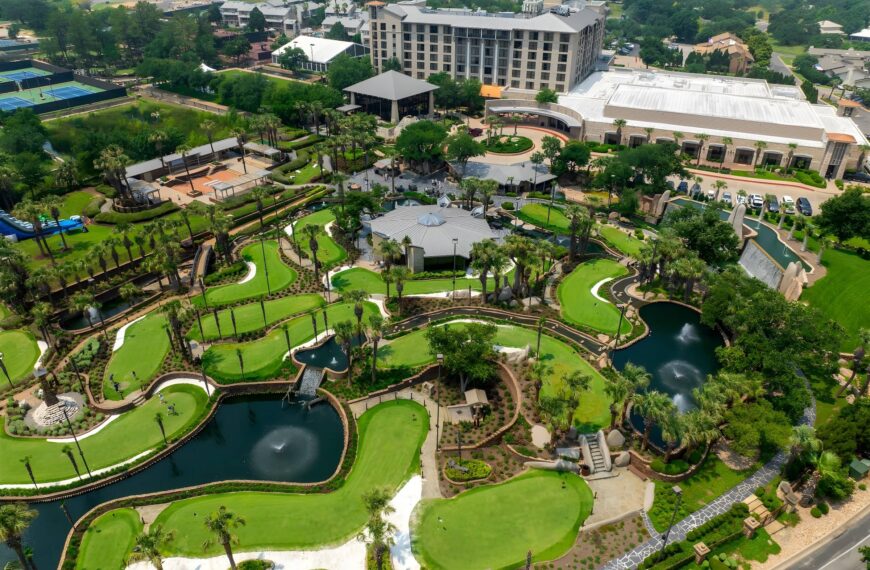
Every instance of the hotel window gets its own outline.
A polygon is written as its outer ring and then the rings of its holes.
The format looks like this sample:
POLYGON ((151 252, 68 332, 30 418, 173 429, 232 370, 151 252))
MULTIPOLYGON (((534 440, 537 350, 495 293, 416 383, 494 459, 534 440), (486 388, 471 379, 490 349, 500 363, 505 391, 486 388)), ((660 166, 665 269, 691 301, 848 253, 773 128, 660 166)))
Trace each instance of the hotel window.
POLYGON ((511 87, 514 88, 519 88, 520 86, 520 82, 515 80, 513 81, 511 81, 511 87))
POLYGON ((534 82, 530 81, 527 81, 526 84, 526 89, 530 90, 534 89, 534 82))

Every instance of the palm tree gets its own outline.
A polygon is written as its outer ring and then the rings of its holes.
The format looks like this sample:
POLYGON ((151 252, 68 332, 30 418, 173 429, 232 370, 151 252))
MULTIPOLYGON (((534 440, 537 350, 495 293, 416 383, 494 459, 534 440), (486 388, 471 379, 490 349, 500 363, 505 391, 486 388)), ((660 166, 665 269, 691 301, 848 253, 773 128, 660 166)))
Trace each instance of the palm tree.
POLYGON ((569 256, 569 260, 573 262, 575 260, 578 249, 578 236, 582 233, 584 237, 582 250, 585 250, 585 246, 588 241, 588 236, 594 221, 589 214, 588 208, 575 204, 569 204, 564 211, 565 216, 569 219, 569 231, 570 237, 569 256))
POLYGON ((536 150, 530 157, 530 161, 532 162, 534 171, 534 177, 533 190, 537 190, 537 180, 538 172, 537 167, 543 163, 546 157, 542 152, 536 150))
POLYGON ((247 173, 247 168, 245 158, 246 155, 245 152, 246 133, 243 129, 237 128, 232 130, 231 134, 236 140, 238 149, 240 153, 243 166, 243 170, 246 175, 247 173))
POLYGON ((619 415, 619 405, 627 396, 629 387, 628 383, 622 375, 618 374, 613 379, 605 381, 604 389, 605 393, 610 400, 609 409, 611 419, 609 430, 617 429, 617 418, 619 415))
POLYGON ((200 128, 205 134, 208 140, 213 158, 216 159, 214 156, 215 152, 213 144, 213 140, 216 128, 216 123, 208 118, 200 123, 200 128))
POLYGON ((128 559, 128 564, 140 561, 146 561, 150 563, 158 570, 163 570, 163 560, 161 551, 168 543, 172 541, 174 536, 172 531, 165 531, 161 525, 155 524, 150 527, 148 531, 138 534, 135 540, 135 545, 132 553, 128 559))
POLYGON ((715 191, 714 202, 719 200, 720 193, 728 187, 727 183, 724 180, 716 179, 713 184, 715 191))
POLYGON ((340 344, 348 360, 348 382, 350 382, 352 378, 352 352, 354 332, 354 325, 349 321, 342 321, 335 323, 334 328, 336 341, 340 344))
POLYGON ((696 282, 704 275, 706 268, 706 264, 699 258, 696 256, 687 256, 683 258, 682 271, 681 275, 685 280, 684 302, 689 303, 696 282))
POLYGON ((70 160, 64 160, 54 172, 54 181, 57 186, 65 189, 67 193, 73 191, 79 183, 78 178, 78 173, 77 168, 74 162, 70 160))
POLYGON ((405 267, 397 266, 392 269, 392 274, 398 297, 399 314, 401 315, 403 307, 402 298, 402 293, 404 289, 404 284, 410 274, 409 270, 405 267))
POLYGON ((792 457, 796 457, 806 453, 811 453, 815 454, 820 450, 821 441, 816 437, 815 428, 809 425, 799 425, 792 428, 792 433, 789 439, 790 446, 790 450, 792 457))
POLYGON ((723 149, 722 154, 720 158, 720 162, 719 167, 721 171, 721 167, 722 168, 728 152, 728 147, 733 144, 733 138, 725 136, 721 138, 721 142, 723 149))
POLYGON ((669 396, 657 390, 652 390, 635 396, 637 412, 643 417, 644 429, 643 439, 641 449, 643 452, 647 449, 652 426, 657 423, 662 423, 669 415, 674 413, 674 406, 669 396))
POLYGON ((184 144, 179 146, 176 150, 182 157, 182 163, 184 167, 187 180, 191 190, 191 194, 195 193, 195 189, 191 175, 190 176, 189 166, 187 162, 187 157, 188 153, 192 148, 189 144, 184 144))
POLYGON ((628 408, 640 391, 644 389, 648 386, 652 376, 647 372, 645 368, 628 362, 620 374, 626 383, 625 395, 623 401, 623 406, 620 418, 620 424, 625 422, 628 408))
POLYGON ((650 127, 644 127, 643 130, 646 133, 647 143, 652 143, 652 136, 654 132, 654 128, 650 127))
POLYGON ((35 304, 30 311, 34 324, 39 330, 44 338, 51 344, 51 337, 49 333, 51 320, 54 313, 52 306, 49 303, 41 302, 35 304))
POLYGON ((164 445, 168 445, 168 441, 167 441, 163 416, 161 412, 157 412, 154 417, 154 419, 160 430, 164 443, 164 445))
POLYGON ((354 303, 354 312, 357 322, 356 328, 358 341, 362 342, 362 319, 364 312, 364 308, 363 304, 368 297, 368 293, 363 290, 353 290, 344 294, 344 299, 345 301, 354 303))
POLYGON ((318 284, 320 283, 319 274, 319 264, 317 256, 319 245, 317 238, 320 233, 320 227, 314 224, 303 226, 302 230, 303 234, 307 236, 308 240, 309 248, 311 252, 315 275, 315 280, 318 284))
POLYGON ((384 320, 380 314, 376 314, 369 317, 369 328, 372 345, 372 357, 371 376, 372 384, 375 384, 377 373, 377 365, 378 347, 383 334, 384 320))
POLYGON ((232 550, 232 545, 238 543, 238 537, 233 534, 232 530, 246 524, 245 519, 232 512, 227 510, 225 506, 220 506, 218 511, 208 515, 204 522, 206 528, 214 537, 203 542, 203 550, 208 550, 213 544, 215 540, 222 546, 229 561, 231 570, 236 570, 237 566, 233 557, 232 550))
POLYGON ((374 550, 376 567, 379 570, 383 567, 383 558, 389 547, 394 543, 393 536, 398 529, 383 517, 394 512, 394 508, 389 505, 390 493, 385 489, 377 489, 363 493, 362 498, 369 516, 366 527, 367 533, 363 532, 358 535, 358 540, 365 542, 370 540, 372 549, 374 550))
POLYGON ((56 196, 49 196, 40 201, 40 203, 43 209, 49 212, 57 227, 58 232, 61 238, 63 251, 69 248, 65 239, 64 233, 60 225, 61 208, 63 207, 63 200, 56 196))
POLYGON ((260 229, 262 230, 264 226, 263 209, 263 199, 269 196, 269 191, 266 187, 258 186, 251 190, 250 195, 255 200, 260 223, 260 229))
POLYGON ((157 154, 163 168, 166 168, 164 157, 165 144, 171 140, 167 132, 161 129, 157 129, 148 135, 148 141, 154 145, 157 154))
POLYGON ((115 225, 114 232, 120 236, 120 244, 125 248, 128 255, 128 262, 133 260, 131 248, 133 244, 129 236, 132 226, 127 222, 121 222, 115 225))
POLYGON ((622 132, 623 128, 627 125, 627 121, 623 119, 616 119, 613 121, 613 125, 616 129, 617 139, 618 140, 617 145, 622 145, 622 132))
POLYGON ((103 177, 110 185, 114 187, 122 201, 131 199, 129 192, 129 184, 126 177, 126 165, 129 161, 128 157, 120 146, 112 144, 106 147, 94 162, 94 168, 102 173, 103 177))
MULTIPOLYGON (((390 238, 391 239, 382 240, 377 247, 377 252, 383 261, 385 268, 385 272, 389 272, 392 267, 394 262, 400 259, 402 254, 402 249, 398 242, 390 238)), ((389 287, 388 285, 387 293, 387 297, 389 297, 389 287)))
POLYGON ((677 146, 677 151, 678 153, 682 153, 682 149, 681 145, 680 140, 685 137, 684 133, 679 131, 674 131, 673 130, 672 135, 677 146))
POLYGON ((11 214, 20 219, 25 220, 31 223, 35 234, 34 238, 42 255, 52 255, 47 240, 44 244, 45 237, 42 234, 42 224, 41 222, 42 208, 39 204, 28 199, 26 199, 16 205, 11 214))
MULTIPOLYGON (((787 156, 786 165, 786 169, 792 169, 792 160, 794 156, 795 151, 798 147, 798 143, 790 142, 788 145, 789 151, 787 156)), ((860 166, 860 161, 858 163, 860 166)))
POLYGON ((471 265, 474 270, 478 272, 482 290, 481 300, 481 304, 486 304, 487 300, 487 288, 488 276, 495 253, 499 248, 498 244, 490 238, 473 243, 470 254, 471 256, 471 265))
POLYGON ((35 477, 31 462, 31 456, 27 455, 18 460, 23 464, 34 487, 38 492, 38 486, 35 477))
POLYGON ((660 419, 660 425, 663 439, 666 443, 665 463, 669 463, 674 449, 676 445, 683 437, 685 429, 683 422, 683 416, 679 414, 672 401, 670 410, 663 415, 660 419))
POLYGON ((29 508, 27 504, 23 503, 0 504, 0 538, 16 555, 23 570, 35 568, 25 554, 22 537, 32 522, 38 515, 37 511, 29 508))
POLYGON ((76 474, 79 479, 82 479, 81 474, 74 455, 73 449, 69 444, 62 446, 61 451, 68 459, 72 465, 76 474))
POLYGON ((756 150, 756 154, 754 163, 754 167, 758 167, 762 157, 762 153, 765 148, 767 148, 767 143, 763 141, 757 141, 753 145, 756 150))

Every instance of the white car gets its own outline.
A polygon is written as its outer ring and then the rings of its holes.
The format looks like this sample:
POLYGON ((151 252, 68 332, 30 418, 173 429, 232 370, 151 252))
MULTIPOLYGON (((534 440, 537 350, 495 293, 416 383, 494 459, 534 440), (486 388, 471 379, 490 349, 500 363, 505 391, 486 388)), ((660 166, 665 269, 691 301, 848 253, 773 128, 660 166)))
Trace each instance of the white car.
POLYGON ((764 202, 762 196, 758 194, 751 194, 749 197, 749 205, 754 208, 761 208, 764 202))
POLYGON ((782 197, 781 204, 783 211, 787 214, 795 214, 795 202, 793 198, 787 194, 782 197))
POLYGON ((733 204, 732 200, 732 196, 730 192, 727 191, 722 194, 721 201, 730 206, 731 205, 733 204))

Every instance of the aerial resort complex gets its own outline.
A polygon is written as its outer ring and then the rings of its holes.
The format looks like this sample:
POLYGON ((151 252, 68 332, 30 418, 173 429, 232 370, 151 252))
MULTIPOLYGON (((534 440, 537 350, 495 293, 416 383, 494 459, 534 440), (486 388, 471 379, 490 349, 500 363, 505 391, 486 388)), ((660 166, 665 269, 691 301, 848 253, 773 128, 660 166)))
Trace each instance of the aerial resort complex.
POLYGON ((788 570, 868 570, 870 566, 870 56, 862 39, 870 22, 870 4, 845 0, 771 2, 638 0, 160 1, 0 0, 0 570, 788 570))

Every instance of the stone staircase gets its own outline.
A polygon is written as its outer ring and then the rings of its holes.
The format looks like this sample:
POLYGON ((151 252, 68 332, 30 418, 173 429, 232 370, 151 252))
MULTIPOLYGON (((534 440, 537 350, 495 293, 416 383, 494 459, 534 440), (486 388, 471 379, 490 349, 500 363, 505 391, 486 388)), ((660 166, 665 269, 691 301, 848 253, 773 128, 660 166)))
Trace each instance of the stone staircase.
POLYGON ((777 533, 785 528, 783 524, 772 518, 772 515, 759 498, 754 494, 752 494, 742 501, 749 509, 750 513, 757 515, 761 523, 765 527, 768 534, 773 535, 777 533))
POLYGON ((598 439, 594 434, 585 436, 590 451, 590 455, 594 468, 593 472, 596 473, 607 470, 602 450, 599 444, 598 439))

